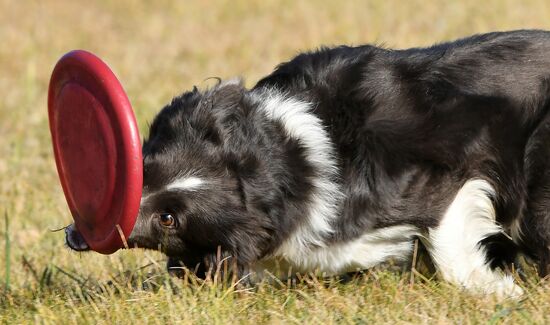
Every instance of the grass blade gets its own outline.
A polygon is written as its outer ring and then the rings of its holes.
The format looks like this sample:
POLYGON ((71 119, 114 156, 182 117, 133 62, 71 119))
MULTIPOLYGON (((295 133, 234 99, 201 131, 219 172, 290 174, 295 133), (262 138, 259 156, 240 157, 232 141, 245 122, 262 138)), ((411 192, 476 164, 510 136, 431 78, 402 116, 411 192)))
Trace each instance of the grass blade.
POLYGON ((5 292, 8 292, 10 289, 10 277, 11 257, 10 255, 11 251, 11 244, 9 234, 9 221, 7 211, 5 211, 5 264, 5 292))

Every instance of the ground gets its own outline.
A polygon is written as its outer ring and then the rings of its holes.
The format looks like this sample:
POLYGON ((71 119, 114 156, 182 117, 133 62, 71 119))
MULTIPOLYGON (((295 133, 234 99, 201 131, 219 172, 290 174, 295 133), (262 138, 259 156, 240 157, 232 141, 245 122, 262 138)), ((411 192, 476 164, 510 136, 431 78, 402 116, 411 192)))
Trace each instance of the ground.
POLYGON ((123 84, 134 107, 142 134, 157 111, 175 95, 195 85, 204 87, 214 82, 207 77, 245 76, 248 86, 270 72, 277 63, 287 60, 299 51, 325 45, 374 43, 397 48, 426 45, 486 31, 549 27, 550 5, 547 1, 448 1, 426 0, 405 1, 391 0, 369 1, 212 1, 36 1, 0 0, 0 269, 0 323, 172 323, 429 323, 550 323, 550 281, 539 278, 526 266, 527 279, 519 284, 528 291, 523 301, 499 302, 489 296, 470 296, 460 290, 437 280, 437 275, 408 269, 402 272, 389 269, 369 271, 345 283, 313 277, 301 278, 295 283, 264 284, 256 288, 227 287, 211 282, 182 281, 167 276, 164 269, 165 260, 160 254, 135 250, 123 251, 107 256, 95 253, 79 254, 65 248, 63 233, 49 231, 67 225, 71 220, 57 177, 48 130, 46 98, 48 79, 55 62, 65 52, 77 48, 90 50, 108 62, 123 84))

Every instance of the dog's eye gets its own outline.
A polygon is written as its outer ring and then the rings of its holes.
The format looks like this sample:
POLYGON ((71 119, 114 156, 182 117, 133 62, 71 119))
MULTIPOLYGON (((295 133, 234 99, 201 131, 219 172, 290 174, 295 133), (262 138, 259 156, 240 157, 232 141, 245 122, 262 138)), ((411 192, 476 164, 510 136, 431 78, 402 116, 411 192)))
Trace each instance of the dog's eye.
POLYGON ((176 223, 176 221, 172 214, 166 213, 162 213, 164 214, 159 214, 159 221, 162 226, 167 227, 174 227, 176 223))

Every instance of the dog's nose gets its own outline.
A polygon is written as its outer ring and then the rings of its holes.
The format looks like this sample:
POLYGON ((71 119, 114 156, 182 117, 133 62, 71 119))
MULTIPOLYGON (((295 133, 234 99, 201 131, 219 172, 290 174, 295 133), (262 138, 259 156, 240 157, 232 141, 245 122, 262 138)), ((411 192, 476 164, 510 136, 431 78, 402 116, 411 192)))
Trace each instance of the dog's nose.
POLYGON ((76 251, 86 251, 90 250, 90 248, 82 236, 78 231, 74 225, 75 224, 72 224, 65 228, 66 242, 67 246, 76 251))

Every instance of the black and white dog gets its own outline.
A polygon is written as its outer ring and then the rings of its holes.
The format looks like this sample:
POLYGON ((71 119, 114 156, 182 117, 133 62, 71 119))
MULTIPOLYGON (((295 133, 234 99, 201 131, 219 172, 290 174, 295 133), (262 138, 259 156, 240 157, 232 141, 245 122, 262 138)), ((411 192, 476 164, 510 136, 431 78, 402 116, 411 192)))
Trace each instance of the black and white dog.
MULTIPOLYGON (((442 278, 472 291, 520 296, 521 290, 502 266, 514 261, 520 251, 538 263, 541 276, 550 273, 550 33, 539 31, 516 31, 479 35, 426 48, 392 50, 371 46, 326 48, 299 55, 247 90, 239 80, 225 81, 206 91, 193 90, 176 98, 156 116, 143 147, 144 185, 140 214, 128 243, 135 246, 162 250, 169 258, 169 267, 182 264, 203 274, 215 261, 220 246, 223 257, 232 258, 242 276, 277 259, 299 271, 317 270, 331 274, 368 268, 388 260, 404 261, 411 257, 414 238, 421 238, 442 278)), ((72 226, 67 229, 67 244, 74 249, 87 249, 72 226)))

